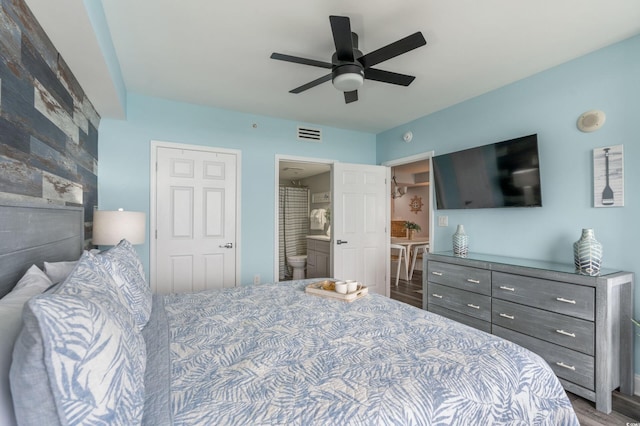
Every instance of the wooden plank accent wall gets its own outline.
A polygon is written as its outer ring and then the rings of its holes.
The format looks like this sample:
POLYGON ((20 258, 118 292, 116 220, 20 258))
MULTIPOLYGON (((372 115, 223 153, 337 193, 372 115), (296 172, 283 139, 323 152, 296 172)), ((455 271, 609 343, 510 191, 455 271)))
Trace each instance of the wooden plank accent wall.
POLYGON ((85 237, 88 242, 92 234, 93 210, 97 203, 98 132, 100 117, 66 64, 32 14, 24 0, 0 0, 0 199, 49 203, 84 207, 85 237))

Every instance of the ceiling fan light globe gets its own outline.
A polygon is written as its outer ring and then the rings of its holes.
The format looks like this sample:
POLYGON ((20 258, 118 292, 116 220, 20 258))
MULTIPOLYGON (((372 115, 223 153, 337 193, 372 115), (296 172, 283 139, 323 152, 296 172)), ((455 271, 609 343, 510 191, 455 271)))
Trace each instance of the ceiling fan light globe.
POLYGON ((364 70, 359 64, 353 63, 340 65, 334 68, 332 72, 332 82, 335 88, 344 92, 349 92, 357 90, 363 85, 364 79, 364 70))
POLYGON ((363 84, 364 79, 362 75, 358 73, 346 73, 335 76, 332 81, 335 88, 341 91, 346 92, 350 92, 359 89, 363 84))

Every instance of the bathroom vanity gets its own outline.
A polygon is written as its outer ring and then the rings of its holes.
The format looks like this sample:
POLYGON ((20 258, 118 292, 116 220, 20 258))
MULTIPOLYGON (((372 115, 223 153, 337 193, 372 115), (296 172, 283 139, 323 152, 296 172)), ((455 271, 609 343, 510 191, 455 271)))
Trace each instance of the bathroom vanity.
POLYGON ((307 267, 306 278, 313 278, 330 277, 330 237, 323 235, 307 235, 307 267))

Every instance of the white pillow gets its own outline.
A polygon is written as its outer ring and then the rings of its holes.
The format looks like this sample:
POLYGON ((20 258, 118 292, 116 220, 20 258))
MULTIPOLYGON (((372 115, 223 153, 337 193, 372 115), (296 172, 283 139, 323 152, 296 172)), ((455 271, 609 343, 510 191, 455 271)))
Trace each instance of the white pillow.
MULTIPOLYGON (((47 275, 54 284, 62 282, 67 278, 75 267, 78 261, 61 261, 59 262, 44 262, 44 270, 47 275)), ((99 249, 92 249, 88 251, 95 255, 101 252, 99 249)))
POLYGON ((41 293, 53 284, 50 279, 34 264, 27 271, 11 292, 0 299, 0 350, 0 425, 16 425, 9 379, 9 372, 12 361, 12 354, 15 341, 22 326, 22 314, 24 303, 33 296, 41 293))
POLYGON ((44 262, 44 268, 46 274, 53 283, 58 283, 64 281, 75 267, 78 261, 64 261, 62 262, 44 262))
POLYGON ((36 265, 32 265, 25 273, 12 290, 12 291, 3 297, 0 301, 10 300, 21 297, 26 294, 30 296, 41 293, 53 284, 49 277, 36 265))

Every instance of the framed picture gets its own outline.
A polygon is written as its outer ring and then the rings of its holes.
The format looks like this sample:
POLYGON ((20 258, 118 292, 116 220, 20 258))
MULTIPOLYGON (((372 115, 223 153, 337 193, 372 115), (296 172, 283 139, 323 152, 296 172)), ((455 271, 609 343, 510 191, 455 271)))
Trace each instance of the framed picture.
POLYGON ((593 150, 594 171, 594 207, 617 207, 624 206, 624 178, 623 167, 624 163, 623 152, 623 145, 616 145, 607 147, 597 148, 593 150))

